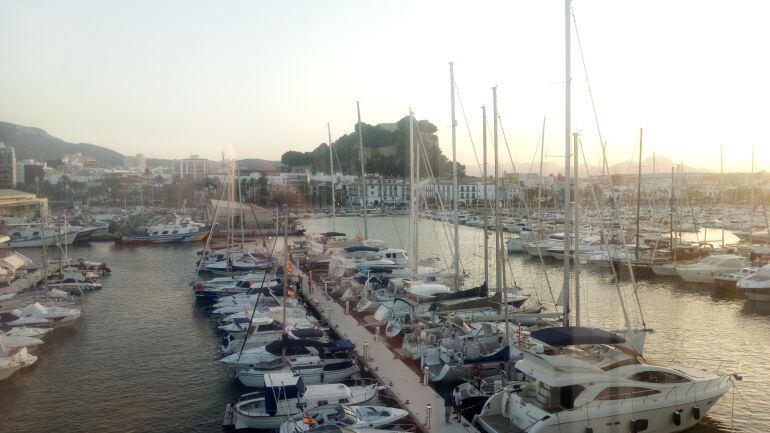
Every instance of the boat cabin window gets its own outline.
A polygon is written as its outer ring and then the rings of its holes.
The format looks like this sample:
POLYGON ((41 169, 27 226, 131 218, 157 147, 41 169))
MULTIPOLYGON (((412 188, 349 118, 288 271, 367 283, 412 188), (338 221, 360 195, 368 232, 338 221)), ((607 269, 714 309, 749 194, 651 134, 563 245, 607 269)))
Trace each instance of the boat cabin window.
POLYGON ((257 327, 257 332, 274 330, 272 324, 262 324, 257 327))
POLYGON ((36 236, 40 234, 40 232, 38 231, 34 231, 33 234, 33 236, 36 236))
POLYGON ((349 403, 349 399, 347 398, 343 398, 339 399, 338 403, 341 404, 345 404, 349 403))
POLYGON ((172 234, 177 234, 178 232, 178 230, 174 230, 173 229, 172 234))
POLYGON ((643 397, 660 393, 659 391, 640 387, 608 387, 603 390, 596 396, 595 400, 618 400, 623 399, 643 397))
POLYGON ((688 382, 689 379, 672 373, 661 371, 644 371, 633 374, 627 378, 630 380, 652 383, 677 383, 688 382))
POLYGON ((574 402, 576 397, 586 388, 580 385, 574 385, 570 386, 560 387, 560 403, 563 408, 568 409, 574 409, 574 402))
POLYGON ((168 231, 166 230, 161 233, 164 235, 168 234, 168 231))
POLYGON ((158 235, 158 232, 156 231, 151 233, 153 234, 151 235, 158 235))
POLYGON ((328 405, 328 400, 320 400, 317 402, 317 406, 321 406, 328 405))

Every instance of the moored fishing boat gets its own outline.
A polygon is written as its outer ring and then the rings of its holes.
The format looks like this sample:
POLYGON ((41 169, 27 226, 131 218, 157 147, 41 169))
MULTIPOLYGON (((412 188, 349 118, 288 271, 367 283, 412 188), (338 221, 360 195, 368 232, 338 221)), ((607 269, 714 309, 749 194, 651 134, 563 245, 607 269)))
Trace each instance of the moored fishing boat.
POLYGON ((270 373, 265 378, 265 390, 242 395, 236 404, 227 407, 226 411, 232 411, 232 423, 236 429, 250 428, 259 429, 276 429, 289 417, 321 405, 330 404, 359 404, 367 402, 376 396, 378 389, 377 385, 355 386, 351 387, 341 384, 306 385, 301 377, 288 373, 270 373))
POLYGON ((133 244, 142 243, 170 243, 193 242, 201 241, 205 239, 209 233, 209 228, 202 224, 193 222, 188 219, 181 219, 177 218, 173 224, 165 224, 149 226, 147 229, 126 234, 121 237, 123 243, 133 244))

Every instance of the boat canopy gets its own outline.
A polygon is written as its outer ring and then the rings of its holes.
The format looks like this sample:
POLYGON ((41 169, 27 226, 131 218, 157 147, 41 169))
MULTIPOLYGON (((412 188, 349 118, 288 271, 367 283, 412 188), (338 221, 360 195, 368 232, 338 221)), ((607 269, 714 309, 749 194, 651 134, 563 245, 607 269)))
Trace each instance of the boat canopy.
POLYGON ((331 231, 329 232, 321 233, 321 236, 330 237, 339 237, 346 236, 346 234, 344 233, 331 231))
POLYGON ((287 335, 283 335, 281 340, 272 341, 265 346, 265 350, 273 355, 280 356, 286 348, 286 355, 298 355, 307 353, 307 348, 312 347, 318 349, 325 349, 331 352, 347 351, 355 349, 355 344, 349 340, 341 340, 328 342, 306 339, 295 339, 291 338, 287 335))
POLYGON ((432 295, 433 300, 438 301, 446 301, 450 300, 470 298, 475 297, 484 297, 488 296, 488 290, 486 282, 479 286, 469 289, 446 293, 436 293, 432 295))
POLYGON ((355 252, 375 252, 379 251, 379 248, 367 246, 365 245, 357 245, 355 246, 350 246, 345 248, 345 251, 350 253, 355 252))
POLYGON ((537 330, 531 333, 531 337, 545 344, 556 347, 575 345, 606 344, 615 344, 624 343, 625 339, 613 333, 596 328, 571 326, 567 327, 556 327, 537 330))

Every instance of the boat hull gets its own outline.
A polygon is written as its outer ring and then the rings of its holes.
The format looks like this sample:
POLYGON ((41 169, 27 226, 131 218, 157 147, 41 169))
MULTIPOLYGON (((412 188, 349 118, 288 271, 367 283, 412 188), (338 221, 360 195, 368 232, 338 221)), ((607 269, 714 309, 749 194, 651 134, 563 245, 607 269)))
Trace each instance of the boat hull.
POLYGON ((770 288, 744 288, 744 292, 747 299, 754 302, 770 302, 770 288))
POLYGON ((7 242, 0 244, 0 248, 30 248, 46 246, 48 247, 58 245, 71 245, 77 236, 77 232, 71 232, 69 233, 42 238, 11 240, 7 242))
MULTIPOLYGON (((360 371, 357 365, 353 365, 344 369, 332 371, 325 371, 303 372, 300 373, 304 383, 309 385, 335 383, 343 381, 348 379, 352 376, 360 371)), ((245 370, 239 372, 237 376, 239 381, 246 387, 261 388, 265 386, 264 377, 265 373, 275 372, 275 370, 245 370)))

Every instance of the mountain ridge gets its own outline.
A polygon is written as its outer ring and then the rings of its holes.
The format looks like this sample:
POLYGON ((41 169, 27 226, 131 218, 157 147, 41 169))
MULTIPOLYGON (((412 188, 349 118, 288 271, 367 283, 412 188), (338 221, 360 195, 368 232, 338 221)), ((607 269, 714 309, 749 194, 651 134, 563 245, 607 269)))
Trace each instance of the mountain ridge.
POLYGON ((43 161, 61 159, 64 155, 80 153, 86 156, 90 156, 102 163, 123 164, 124 156, 120 153, 108 148, 88 143, 71 143, 51 135, 41 128, 24 126, 6 122, 0 121, 0 141, 8 146, 14 147, 17 160, 32 159, 43 161))

